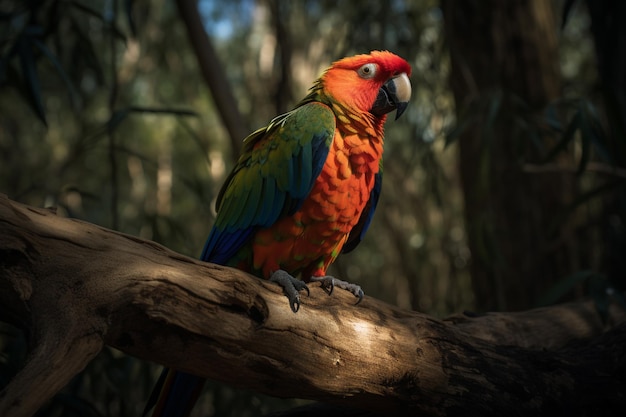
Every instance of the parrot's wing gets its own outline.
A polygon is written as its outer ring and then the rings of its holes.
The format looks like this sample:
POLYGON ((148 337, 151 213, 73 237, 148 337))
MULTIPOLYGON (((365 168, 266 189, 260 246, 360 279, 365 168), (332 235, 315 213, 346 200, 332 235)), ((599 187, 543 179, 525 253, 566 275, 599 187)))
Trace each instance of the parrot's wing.
POLYGON ((358 223, 351 230, 347 240, 342 249, 342 253, 347 253, 353 250, 360 243, 368 229, 373 217, 380 195, 382 183, 382 165, 375 177, 375 181, 373 189, 370 193, 370 197, 360 216, 358 223))
POLYGON ((313 102, 301 106, 290 112, 276 118, 266 127, 258 130, 245 139, 243 152, 220 192, 217 202, 217 218, 205 245, 201 258, 203 260, 221 264, 226 263, 248 240, 258 227, 269 227, 282 217, 296 212, 310 192, 326 160, 335 133, 335 116, 329 107, 321 103, 313 102))

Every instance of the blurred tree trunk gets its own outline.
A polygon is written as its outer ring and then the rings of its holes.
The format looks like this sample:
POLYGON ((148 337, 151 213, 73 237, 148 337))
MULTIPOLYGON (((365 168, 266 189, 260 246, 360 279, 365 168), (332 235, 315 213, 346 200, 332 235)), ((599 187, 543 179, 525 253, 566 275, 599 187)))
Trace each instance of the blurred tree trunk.
POLYGON ((574 269, 571 242, 563 228, 556 227, 558 214, 572 194, 572 180, 559 173, 527 174, 522 171, 521 162, 537 162, 539 156, 530 136, 515 130, 520 117, 532 118, 549 102, 560 96, 560 81, 555 21, 551 3, 540 0, 489 1, 477 0, 459 2, 444 0, 442 5, 451 57, 451 85, 456 102, 459 125, 472 116, 475 123, 462 130, 459 137, 460 167, 465 203, 465 215, 469 246, 472 253, 472 279, 477 310, 522 309, 534 304, 547 287, 567 275, 574 269))
MULTIPOLYGON (((279 66, 278 70, 280 74, 278 77, 274 94, 274 101, 276 109, 276 114, 281 114, 288 111, 292 101, 291 92, 291 64, 293 47, 291 37, 285 23, 287 21, 288 13, 281 9, 281 2, 277 0, 266 0, 268 8, 271 12, 271 20, 275 34, 277 43, 277 52, 279 55, 279 66)), ((283 2, 282 7, 290 6, 290 4, 283 2)))
POLYGON ((229 135, 235 156, 240 152, 242 140, 247 136, 249 132, 239 111, 237 103, 222 65, 204 27, 197 8, 197 3, 192 0, 177 0, 177 4, 180 15, 186 26, 190 41, 194 49, 201 72, 211 92, 218 112, 229 135))

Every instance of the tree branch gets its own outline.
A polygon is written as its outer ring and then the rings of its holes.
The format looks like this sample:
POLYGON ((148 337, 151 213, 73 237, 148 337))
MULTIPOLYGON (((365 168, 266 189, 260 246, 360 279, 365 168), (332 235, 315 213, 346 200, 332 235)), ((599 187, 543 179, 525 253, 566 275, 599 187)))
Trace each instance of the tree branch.
POLYGON ((206 263, 178 254, 154 243, 77 220, 60 218, 51 211, 24 206, 0 195, 0 298, 2 318, 27 330, 33 351, 23 369, 0 395, 0 415, 10 417, 31 415, 78 372, 107 344, 134 356, 274 396, 307 398, 384 414, 467 415, 539 415, 559 412, 582 415, 623 408, 626 399, 625 368, 626 321, 623 310, 611 305, 609 322, 604 325, 588 301, 511 314, 490 314, 476 317, 458 316, 442 321, 416 312, 404 311, 367 296, 357 307, 351 294, 336 292, 330 297, 315 285, 297 314, 292 313, 278 287, 234 269, 206 263))
MULTIPOLYGON (((558 163, 542 164, 531 164, 527 163, 522 166, 523 172, 532 173, 560 173, 577 174, 579 167, 577 166, 567 166, 558 163)), ((585 166, 585 171, 603 174, 621 179, 626 179, 626 169, 617 166, 596 162, 588 162, 585 166)))

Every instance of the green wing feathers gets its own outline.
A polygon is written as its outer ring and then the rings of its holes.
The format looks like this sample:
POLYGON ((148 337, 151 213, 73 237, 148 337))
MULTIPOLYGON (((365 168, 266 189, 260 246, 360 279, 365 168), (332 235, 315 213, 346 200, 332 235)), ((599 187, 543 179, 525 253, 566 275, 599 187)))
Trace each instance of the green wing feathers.
POLYGON ((311 102, 274 119, 268 126, 253 133, 244 140, 244 150, 233 171, 226 181, 218 197, 217 205, 218 213, 216 221, 203 252, 203 259, 215 262, 226 262, 244 243, 254 228, 270 226, 283 216, 293 213, 300 207, 312 188, 326 160, 335 132, 335 116, 329 107, 321 103, 311 102))

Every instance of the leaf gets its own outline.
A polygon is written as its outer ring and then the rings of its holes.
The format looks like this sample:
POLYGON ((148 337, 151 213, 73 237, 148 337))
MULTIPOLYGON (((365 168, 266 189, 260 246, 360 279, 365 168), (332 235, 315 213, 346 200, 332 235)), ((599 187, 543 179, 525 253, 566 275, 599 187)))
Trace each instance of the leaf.
POLYGON ((76 107, 77 99, 77 94, 73 84, 69 77, 56 57, 45 44, 38 40, 34 38, 33 43, 50 61, 54 66, 61 78, 64 82, 68 91, 68 92, 72 106, 76 107))
POLYGON ((115 22, 107 18, 103 15, 97 11, 77 1, 74 0, 70 2, 71 5, 80 11, 89 15, 103 22, 106 28, 111 31, 114 35, 124 42, 125 46, 127 41, 126 35, 115 25, 115 22))
POLYGON ((475 122, 474 117, 470 116, 466 116, 461 118, 457 123, 452 126, 445 135, 445 140, 444 149, 458 140, 462 133, 475 122))
MULTIPOLYGON (((592 102, 585 100, 582 107, 583 114, 587 122, 589 130, 588 134, 594 149, 600 158, 608 162, 614 162, 607 148, 608 141, 603 129, 599 114, 592 102)), ((583 135, 586 134, 583 130, 583 135)))
POLYGON ((551 128, 555 131, 562 131, 563 127, 556 110, 556 106, 553 104, 551 104, 546 107, 545 112, 545 116, 544 120, 550 128, 551 128))
POLYGON ((124 5, 125 10, 128 23, 132 35, 135 37, 137 36, 136 24, 135 24, 133 16, 133 8, 134 0, 125 0, 124 5))
POLYGON ((86 417, 100 417, 103 415, 97 411, 93 404, 77 395, 59 393, 54 397, 53 401, 59 404, 62 408, 64 413, 70 414, 74 412, 78 415, 86 417))
POLYGON ((609 142, 610 150, 609 154, 613 163, 619 166, 626 166, 626 120, 623 116, 622 118, 623 110, 619 97, 620 93, 613 91, 605 91, 605 107, 604 107, 609 124, 610 140, 609 142))
POLYGON ((26 97, 37 117, 47 126, 47 123, 41 93, 40 83, 35 61, 32 50, 32 46, 30 41, 30 37, 24 36, 20 36, 17 42, 17 53, 19 57, 26 90, 26 97))
POLYGON ((608 282, 605 276, 601 274, 596 274, 589 279, 589 293, 594 302, 594 305, 603 322, 606 323, 609 315, 609 310, 610 300, 607 292, 608 288, 608 282))
POLYGON ((592 140, 593 133, 591 128, 590 128, 588 119, 586 116, 584 111, 580 111, 580 116, 581 145, 581 156, 578 168, 577 167, 576 175, 580 175, 584 172, 590 157, 590 145, 592 140))
POLYGON ((554 234, 560 226, 568 220, 569 216, 579 207, 585 203, 595 198, 606 195, 615 189, 623 185, 623 181, 619 180, 610 181, 583 193, 576 198, 556 215, 553 218, 553 223, 549 226, 550 234, 554 234))
POLYGON ((561 18, 561 25, 560 30, 564 30, 565 27, 572 8, 577 0, 566 0, 564 3, 561 18))
POLYGON ((208 147, 194 129, 191 128, 188 123, 181 119, 177 119, 178 123, 182 128, 192 139, 194 143, 199 147, 200 153, 204 158, 208 165, 210 165, 210 160, 209 156, 208 147))
POLYGON ((577 285, 584 282, 593 277, 599 275, 598 273, 592 270, 583 270, 570 275, 558 282, 547 291, 538 299, 537 304, 539 306, 544 306, 552 304, 560 300, 560 299, 577 285))
POLYGON ((528 103, 523 99, 519 95, 511 93, 507 93, 508 95, 508 99, 509 99, 514 110, 518 113, 527 113, 532 110, 529 107, 528 103))
POLYGON ((109 119, 106 123, 106 131, 110 133, 114 131, 126 118, 130 112, 128 109, 121 109, 123 110, 118 110, 112 113, 111 117, 109 119))
POLYGON ((73 54, 75 59, 80 59, 85 63, 87 67, 92 69, 96 75, 98 85, 104 85, 104 73, 97 55, 89 38, 82 30, 80 26, 74 17, 70 17, 71 28, 75 33, 79 40, 76 44, 73 54))
POLYGON ((487 97, 487 109, 484 121, 481 127, 481 141, 482 139, 481 147, 491 146, 494 138, 494 128, 500 109, 500 105, 502 102, 502 95, 500 91, 497 92, 487 97))
POLYGON ((12 58, 17 55, 17 48, 18 44, 16 41, 11 47, 5 54, 0 57, 0 85, 6 83, 9 78, 8 73, 10 70, 9 64, 12 58))
POLYGON ((496 92, 485 96, 481 100, 479 112, 485 112, 479 115, 480 118, 482 116, 480 129, 481 135, 481 147, 483 150, 492 146, 494 141, 494 126, 497 119, 501 101, 501 93, 497 90, 496 92))
MULTIPOLYGON (((529 139, 534 148, 538 150, 543 152, 545 149, 545 143, 542 139, 539 132, 535 128, 535 126, 530 124, 523 118, 519 116, 514 116, 514 125, 519 128, 515 129, 515 131, 520 136, 525 134, 524 138, 529 139)), ((521 149, 518 153, 518 156, 522 154, 521 149)))
POLYGON ((493 132, 494 126, 501 106, 502 98, 502 92, 498 91, 492 95, 488 101, 488 105, 487 112, 485 120, 485 126, 482 132, 493 132))
POLYGON ((622 309, 626 310, 626 298, 622 292, 618 291, 613 288, 608 288, 607 290, 610 296, 620 305, 622 309))
POLYGON ((572 119, 568 125, 566 130, 561 138, 544 159, 541 163, 545 163, 551 160, 559 153, 564 150, 573 139, 576 132, 580 126, 580 119, 581 117, 580 112, 577 112, 572 119))

